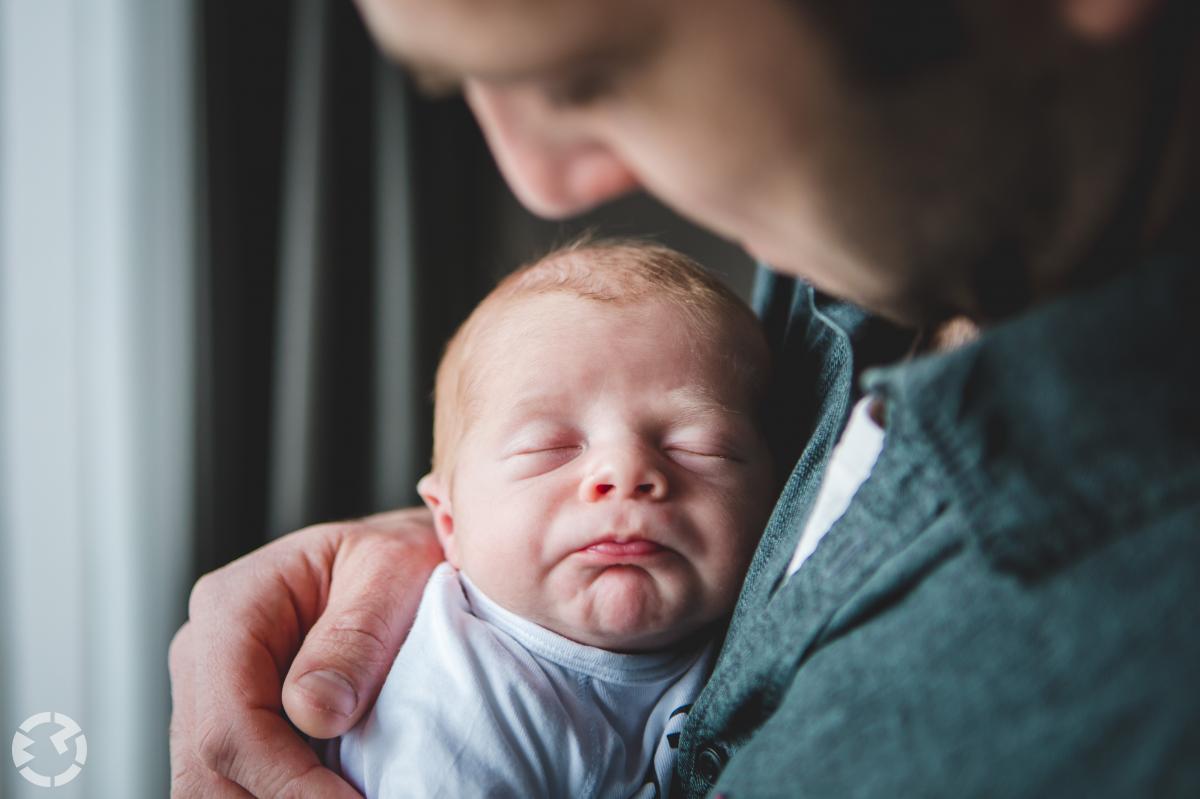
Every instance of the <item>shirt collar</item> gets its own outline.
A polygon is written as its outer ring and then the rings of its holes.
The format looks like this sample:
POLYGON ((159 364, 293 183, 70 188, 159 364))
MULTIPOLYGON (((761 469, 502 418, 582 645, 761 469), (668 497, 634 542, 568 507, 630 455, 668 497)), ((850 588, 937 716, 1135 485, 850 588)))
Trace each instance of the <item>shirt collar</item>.
POLYGON ((1068 297, 986 331, 978 340, 952 352, 919 358, 901 365, 866 372, 864 388, 880 395, 887 404, 888 435, 899 430, 941 466, 951 499, 967 517, 985 552, 1003 567, 1031 576, 1062 564, 1136 525, 1139 519, 1195 493, 1200 447, 1200 408, 1194 388, 1200 325, 1200 264, 1185 258, 1159 258, 1092 290, 1068 297))

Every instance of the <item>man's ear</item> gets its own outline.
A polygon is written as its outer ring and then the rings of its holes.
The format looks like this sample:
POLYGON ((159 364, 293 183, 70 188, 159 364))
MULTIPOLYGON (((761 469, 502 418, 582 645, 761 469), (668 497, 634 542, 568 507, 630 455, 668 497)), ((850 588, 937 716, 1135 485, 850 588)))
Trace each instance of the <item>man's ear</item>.
POLYGON ((1063 17, 1069 28, 1082 38, 1098 43, 1115 42, 1136 32, 1164 5, 1164 0, 1061 0, 1063 17))
POLYGON ((417 489, 420 496, 432 513, 436 532, 447 560, 455 567, 459 568, 457 548, 454 534, 453 511, 447 487, 437 474, 431 473, 424 476, 418 483, 417 489))

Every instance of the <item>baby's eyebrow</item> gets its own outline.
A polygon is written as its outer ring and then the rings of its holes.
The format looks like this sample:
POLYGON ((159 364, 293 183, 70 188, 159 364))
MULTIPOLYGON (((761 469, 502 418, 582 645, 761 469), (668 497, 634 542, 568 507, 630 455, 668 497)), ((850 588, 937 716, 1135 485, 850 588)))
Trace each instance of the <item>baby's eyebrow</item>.
POLYGON ((532 415, 549 411, 563 404, 563 397, 555 394, 539 393, 522 396, 516 399, 511 403, 503 407, 503 411, 517 415, 532 415))
POLYGON ((677 404, 672 416, 676 422, 687 423, 709 420, 716 418, 726 419, 733 418, 741 418, 744 414, 730 407, 708 392, 704 391, 686 390, 688 391, 673 392, 670 396, 672 402, 677 404))
MULTIPOLYGON (((715 394, 691 387, 666 393, 664 405, 656 410, 673 426, 717 422, 740 423, 747 419, 746 414, 719 400, 715 394)), ((559 413, 573 398, 571 394, 537 393, 520 397, 500 408, 494 408, 495 412, 503 414, 506 418, 504 429, 506 435, 510 435, 529 424, 543 418, 549 419, 559 413)))
POLYGON ((510 403, 489 409, 489 412, 495 413, 504 420, 500 429, 503 436, 511 436, 532 423, 544 420, 549 421, 562 411, 563 400, 561 396, 537 394, 518 398, 510 403))

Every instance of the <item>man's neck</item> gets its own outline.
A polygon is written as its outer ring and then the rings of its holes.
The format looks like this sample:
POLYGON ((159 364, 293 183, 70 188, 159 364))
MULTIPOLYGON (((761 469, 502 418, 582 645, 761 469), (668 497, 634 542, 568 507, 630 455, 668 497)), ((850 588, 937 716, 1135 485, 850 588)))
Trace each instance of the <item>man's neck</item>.
POLYGON ((1200 28, 1190 18, 1195 11, 1186 4, 1177 4, 1158 32, 1138 143, 1138 149, 1126 167, 1127 176, 1107 216, 1096 221, 1090 244, 1071 262, 1060 264, 1058 275, 1052 272, 1043 294, 1054 295, 1097 284, 1133 266, 1150 255, 1167 251, 1196 252, 1198 242, 1195 222, 1200 206, 1200 28))

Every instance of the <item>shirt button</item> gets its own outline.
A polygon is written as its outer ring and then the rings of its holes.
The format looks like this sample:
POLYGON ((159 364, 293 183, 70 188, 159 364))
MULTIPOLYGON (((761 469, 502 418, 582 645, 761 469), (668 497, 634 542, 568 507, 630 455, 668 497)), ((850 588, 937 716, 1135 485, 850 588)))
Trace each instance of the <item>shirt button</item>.
POLYGON ((710 784, 715 783, 720 775, 724 765, 724 760, 720 752, 712 746, 707 746, 697 755, 696 766, 697 772, 702 779, 710 784))

